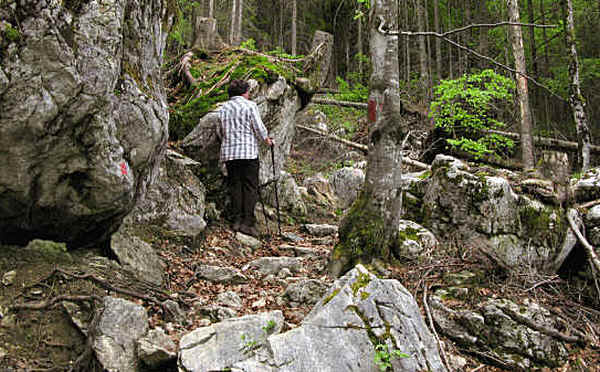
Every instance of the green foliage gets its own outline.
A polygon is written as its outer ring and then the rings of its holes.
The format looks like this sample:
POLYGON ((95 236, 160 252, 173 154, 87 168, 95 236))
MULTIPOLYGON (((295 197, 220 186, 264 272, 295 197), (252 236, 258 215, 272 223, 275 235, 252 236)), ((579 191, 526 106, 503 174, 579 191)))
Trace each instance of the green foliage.
POLYGON ((515 85, 514 81, 490 70, 485 70, 477 74, 465 75, 455 80, 443 80, 435 89, 434 94, 435 98, 431 104, 430 115, 435 121, 435 126, 441 129, 450 137, 447 141, 453 148, 468 152, 477 158, 486 155, 499 155, 513 148, 515 143, 510 139, 496 134, 486 134, 482 132, 489 129, 500 129, 505 127, 505 123, 498 119, 499 106, 511 106, 515 85))
POLYGON ((381 372, 384 372, 392 368, 391 360, 398 358, 408 358, 411 356, 398 350, 393 350, 390 352, 387 344, 380 344, 382 343, 376 345, 375 349, 374 360, 375 363, 378 367, 381 372))
POLYGON ((345 80, 338 76, 336 79, 338 86, 339 93, 329 96, 334 99, 343 101, 360 102, 365 102, 368 100, 369 90, 367 86, 365 86, 359 82, 356 82, 352 85, 345 80))
POLYGON ((274 83, 281 75, 289 81, 293 81, 298 72, 294 64, 290 66, 282 63, 277 63, 265 56, 244 54, 237 50, 232 50, 225 60, 214 61, 204 55, 200 60, 196 60, 189 71, 198 81, 193 87, 189 87, 187 91, 171 106, 170 113, 169 131, 171 140, 178 140, 184 138, 198 123, 199 119, 209 112, 215 109, 218 103, 225 101, 229 98, 227 92, 227 84, 217 85, 228 76, 230 81, 236 79, 254 79, 261 83, 274 83), (209 93, 198 94, 200 91, 209 93))
POLYGON ((18 42, 21 38, 21 34, 18 30, 14 28, 9 24, 7 24, 3 31, 3 36, 10 42, 18 42))
POLYGON ((240 44, 240 47, 254 51, 257 50, 256 43, 254 39, 250 38, 240 44))

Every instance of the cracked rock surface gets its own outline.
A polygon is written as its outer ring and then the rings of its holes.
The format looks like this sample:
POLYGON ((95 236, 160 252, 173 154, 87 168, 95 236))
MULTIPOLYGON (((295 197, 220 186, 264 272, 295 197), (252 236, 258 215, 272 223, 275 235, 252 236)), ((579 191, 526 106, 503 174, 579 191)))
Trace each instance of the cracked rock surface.
POLYGON ((105 241, 118 226, 156 176, 167 140, 168 113, 160 70, 166 37, 164 26, 169 23, 164 2, 152 0, 90 0, 77 2, 10 0, 0 3, 0 13, 21 35, 18 41, 4 42, 0 59, 0 190, 0 236, 3 242, 23 243, 35 236, 80 246, 105 241))

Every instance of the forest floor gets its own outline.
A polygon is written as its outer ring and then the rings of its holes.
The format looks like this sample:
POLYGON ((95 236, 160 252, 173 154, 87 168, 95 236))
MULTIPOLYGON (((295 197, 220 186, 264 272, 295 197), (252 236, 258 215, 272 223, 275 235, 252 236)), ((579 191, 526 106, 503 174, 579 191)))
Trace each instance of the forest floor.
MULTIPOLYGON (((260 257, 294 255, 281 245, 293 245, 315 249, 315 253, 295 276, 316 279, 330 285, 335 280, 327 275, 327 264, 330 253, 336 243, 336 237, 317 238, 306 233, 301 226, 284 217, 282 231, 299 235, 303 240, 292 244, 276 234, 276 220, 269 221, 268 233, 263 221, 261 228, 263 234, 261 248, 247 251, 224 222, 210 225, 200 239, 176 237, 165 234, 157 226, 145 226, 142 238, 151 243, 166 264, 164 288, 156 288, 137 281, 117 264, 106 258, 103 248, 68 253, 59 251, 44 252, 25 250, 21 247, 0 247, 0 275, 15 269, 17 275, 11 285, 0 285, 0 371, 61 371, 76 367, 83 371, 101 370, 94 361, 79 365, 77 360, 86 350, 86 338, 72 321, 62 302, 74 296, 84 296, 86 300, 77 299, 84 313, 83 318, 91 319, 97 301, 94 296, 119 296, 144 305, 148 311, 151 327, 162 326, 175 342, 188 332, 206 323, 205 316, 192 311, 195 303, 213 304, 218 294, 228 291, 239 293, 243 305, 235 310, 238 316, 281 309, 289 328, 298 325, 310 310, 310 306, 292 307, 278 300, 286 288, 286 280, 267 280, 251 270, 243 272, 249 279, 249 283, 234 285, 216 284, 196 278, 196 267, 200 264, 233 267, 241 270, 248 262, 260 257), (182 322, 173 321, 160 303, 168 299, 176 301, 188 315, 182 322), (31 308, 14 308, 19 304, 29 304, 31 308)), ((598 305, 578 297, 578 289, 567 277, 553 276, 549 277, 514 275, 505 272, 475 250, 447 241, 437 251, 429 253, 418 261, 385 263, 382 276, 397 280, 411 292, 420 305, 426 320, 427 311, 423 304, 424 299, 437 288, 447 286, 452 275, 467 272, 474 273, 479 280, 471 292, 470 301, 474 304, 488 298, 507 298, 519 303, 529 298, 553 310, 579 329, 595 335, 600 319, 598 305)), ((318 138, 304 137, 304 142, 294 146, 288 165, 298 182, 318 172, 326 173, 339 166, 340 154, 348 150, 337 147, 337 151, 330 151, 331 145, 318 138)), ((555 371, 600 371, 600 353, 597 348, 570 345, 571 356, 567 364, 555 371)), ((483 359, 440 335, 447 354, 459 355, 467 361, 463 371, 506 371, 489 359, 483 359)), ((317 205, 308 207, 311 212, 302 222, 339 224, 342 215, 317 205)), ((172 365, 169 370, 177 371, 172 365)))

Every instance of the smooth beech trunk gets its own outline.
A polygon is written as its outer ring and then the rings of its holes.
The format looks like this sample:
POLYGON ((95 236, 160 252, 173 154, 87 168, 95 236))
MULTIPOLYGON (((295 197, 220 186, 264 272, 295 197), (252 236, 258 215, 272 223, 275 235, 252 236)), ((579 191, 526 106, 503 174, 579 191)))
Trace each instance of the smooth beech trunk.
MULTIPOLYGON (((533 149, 532 130, 532 117, 529 103, 528 88, 528 82, 525 76, 527 72, 522 33, 519 25, 510 26, 510 31, 513 53, 515 61, 517 88, 518 103, 520 108, 521 120, 520 135, 521 133, 521 159, 524 169, 533 169, 535 165, 533 149)), ((518 0, 507 0, 509 20, 515 23, 520 23, 520 18, 518 0)))
POLYGON ((569 94, 569 103, 572 109, 574 122, 576 126, 578 142, 578 163, 582 171, 587 171, 590 166, 590 157, 591 137, 586 112, 586 101, 582 94, 580 85, 578 55, 577 54, 572 0, 563 0, 561 1, 566 17, 565 21, 566 29, 566 38, 569 51, 569 73, 570 77, 569 94))
POLYGON ((398 228, 402 208, 401 177, 401 151, 403 140, 410 126, 416 124, 415 116, 403 111, 400 99, 399 84, 398 35, 381 34, 378 30, 380 16, 386 20, 385 30, 398 30, 398 3, 394 0, 372 0, 372 7, 370 13, 370 44, 371 60, 373 68, 370 83, 369 105, 371 110, 371 123, 369 127, 368 163, 365 180, 361 194, 340 225, 340 241, 334 249, 330 262, 330 273, 338 277, 359 262, 370 263, 374 258, 389 259, 397 238, 398 228))

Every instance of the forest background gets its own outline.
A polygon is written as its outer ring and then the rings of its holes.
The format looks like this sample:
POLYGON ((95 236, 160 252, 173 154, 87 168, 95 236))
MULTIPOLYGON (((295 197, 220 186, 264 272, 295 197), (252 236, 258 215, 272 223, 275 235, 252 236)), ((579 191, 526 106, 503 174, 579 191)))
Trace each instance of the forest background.
MULTIPOLYGON (((313 34, 317 29, 334 34, 334 65, 329 82, 333 88, 343 80, 356 94, 345 99, 366 100, 368 81, 370 75, 368 51, 369 33, 368 17, 359 15, 367 12, 366 1, 338 0, 175 0, 177 20, 169 36, 168 58, 178 56, 190 47, 195 17, 213 17, 217 19, 219 33, 227 43, 262 50, 277 50, 283 55, 304 55, 310 50, 313 34)), ((402 31, 425 32, 431 31, 441 33, 474 24, 486 24, 486 27, 472 27, 463 32, 449 34, 446 38, 465 47, 460 48, 434 36, 401 36, 399 50, 401 95, 407 100, 419 104, 427 111, 436 85, 443 79, 454 79, 466 74, 473 74, 490 68, 503 75, 513 78, 515 74, 499 65, 514 66, 509 27, 493 25, 510 19, 506 1, 444 0, 401 0, 399 4, 399 26, 402 31), (479 58, 476 53, 490 58, 479 58)), ((522 24, 555 25, 551 27, 522 26, 522 30, 528 76, 540 84, 529 83, 529 97, 533 123, 533 134, 575 140, 576 131, 568 98, 569 82, 569 55, 564 24, 565 8, 561 2, 546 0, 521 0, 519 5, 522 24)), ((600 0, 573 0, 574 21, 582 92, 587 104, 587 115, 593 140, 598 137, 600 127, 596 124, 600 111, 600 44, 597 40, 600 30, 600 0)), ((518 110, 514 110, 508 129, 518 130, 519 124, 518 110)))

